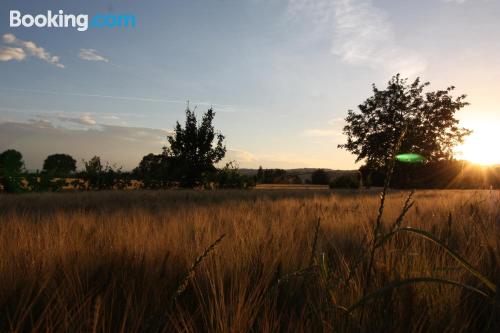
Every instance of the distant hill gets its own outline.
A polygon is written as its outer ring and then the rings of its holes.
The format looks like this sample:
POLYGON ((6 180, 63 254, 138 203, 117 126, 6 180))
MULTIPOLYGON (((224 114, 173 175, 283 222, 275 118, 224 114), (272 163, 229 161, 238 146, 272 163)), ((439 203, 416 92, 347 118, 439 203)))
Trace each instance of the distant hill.
MULTIPOLYGON (((295 176, 299 176, 303 183, 307 180, 311 181, 311 176, 314 171, 319 168, 297 168, 293 169, 284 169, 288 175, 295 176)), ((321 168, 329 174, 330 179, 334 179, 342 175, 351 174, 357 174, 359 170, 336 170, 325 168, 321 168)), ((243 168, 239 170, 240 174, 248 176, 252 176, 257 175, 258 169, 243 168)))

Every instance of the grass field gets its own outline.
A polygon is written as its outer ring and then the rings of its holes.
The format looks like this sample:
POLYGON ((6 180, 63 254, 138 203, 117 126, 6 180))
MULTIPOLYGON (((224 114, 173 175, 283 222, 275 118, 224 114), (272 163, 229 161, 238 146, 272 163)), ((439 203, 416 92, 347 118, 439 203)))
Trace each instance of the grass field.
MULTIPOLYGON (((312 190, 275 190, 252 191, 168 191, 96 192, 0 196, 0 331, 148 332, 491 332, 500 330, 500 313, 497 295, 442 247, 409 233, 396 234, 373 252, 373 267, 369 269, 373 225, 376 219, 380 200, 376 192, 312 190), (427 278, 399 286, 396 282, 415 277, 427 278), (436 282, 438 279, 454 281, 455 285, 436 282)), ((401 225, 418 227, 431 232, 450 249, 496 285, 500 283, 500 191, 448 191, 416 191, 413 204, 401 225)), ((382 219, 384 230, 400 215, 407 193, 391 192, 386 202, 382 219)))
POLYGON ((254 189, 261 190, 328 190, 330 186, 326 185, 322 185, 302 184, 257 184, 254 189))

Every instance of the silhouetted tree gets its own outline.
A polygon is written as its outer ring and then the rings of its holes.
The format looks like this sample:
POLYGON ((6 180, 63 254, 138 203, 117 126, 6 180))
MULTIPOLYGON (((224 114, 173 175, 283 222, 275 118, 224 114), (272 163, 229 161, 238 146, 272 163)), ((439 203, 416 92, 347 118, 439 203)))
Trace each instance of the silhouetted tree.
POLYGON ((43 171, 49 175, 55 177, 67 177, 72 173, 76 171, 76 160, 69 155, 65 154, 54 154, 48 156, 45 160, 43 166, 43 171))
POLYGON ((55 179, 45 171, 41 172, 37 171, 35 172, 26 174, 26 180, 28 184, 29 189, 34 192, 43 192, 50 191, 54 192, 61 191, 64 186, 68 185, 68 184, 65 178, 61 178, 55 179))
POLYGON ((463 141, 464 136, 469 135, 471 131, 458 126, 459 121, 455 117, 455 113, 468 104, 465 100, 465 94, 454 98, 451 94, 453 86, 446 89, 429 92, 423 92, 429 83, 421 83, 419 77, 412 83, 408 85, 408 79, 402 79, 398 73, 389 81, 386 89, 380 90, 373 84, 373 95, 358 106, 359 113, 349 110, 346 120, 347 124, 342 131, 347 137, 347 143, 339 145, 357 156, 356 161, 366 160, 369 169, 378 169, 384 166, 391 153, 392 149, 406 127, 406 132, 400 148, 400 152, 409 152, 421 154, 429 161, 452 158, 452 148, 463 141))
POLYGON ((314 171, 311 176, 311 180, 312 184, 322 185, 326 185, 329 184, 329 176, 327 172, 325 170, 321 169, 318 169, 314 171))
POLYGON ((167 156, 166 150, 161 154, 149 154, 144 156, 137 167, 133 171, 133 176, 142 181, 142 187, 151 189, 162 188, 170 185, 170 182, 175 179, 176 173, 175 166, 171 157, 167 156))
POLYGON ((356 189, 360 187, 360 179, 358 174, 348 174, 344 175, 341 175, 335 178, 329 183, 329 187, 333 189, 356 189))
POLYGON ((115 189, 115 188, 122 189, 129 185, 130 181, 128 174, 122 172, 120 168, 113 167, 108 164, 103 165, 99 156, 94 156, 88 161, 84 161, 84 168, 83 177, 90 189, 96 190, 115 189))
POLYGON ((22 154, 16 150, 10 149, 5 151, 0 154, 0 183, 3 187, 6 192, 13 193, 22 191, 22 174, 24 170, 24 164, 22 154))
POLYGON ((179 173, 176 178, 180 180, 182 185, 188 187, 192 187, 203 182, 203 177, 210 173, 215 173, 216 169, 214 164, 222 160, 226 152, 226 148, 223 142, 225 137, 220 133, 216 133, 212 124, 215 114, 212 107, 205 113, 199 126, 194 112, 188 108, 186 110, 186 118, 184 128, 177 122, 173 135, 168 136, 169 145, 165 150, 166 156, 171 158, 172 163, 175 164, 175 168, 179 173))
POLYGON ((227 163, 223 168, 218 170, 216 176, 215 182, 216 187, 223 189, 241 189, 251 187, 255 185, 255 184, 252 178, 241 174, 236 163, 232 161, 227 163))
POLYGON ((287 178, 287 174, 286 170, 282 169, 264 169, 263 171, 263 175, 261 179, 261 182, 266 184, 281 183, 288 183, 287 178))
POLYGON ((256 183, 262 183, 264 179, 264 172, 262 166, 259 166, 256 176, 256 183))
POLYGON ((99 156, 95 156, 87 161, 83 161, 84 165, 84 170, 82 174, 84 179, 86 180, 87 184, 90 189, 102 189, 102 178, 103 166, 101 160, 99 156))

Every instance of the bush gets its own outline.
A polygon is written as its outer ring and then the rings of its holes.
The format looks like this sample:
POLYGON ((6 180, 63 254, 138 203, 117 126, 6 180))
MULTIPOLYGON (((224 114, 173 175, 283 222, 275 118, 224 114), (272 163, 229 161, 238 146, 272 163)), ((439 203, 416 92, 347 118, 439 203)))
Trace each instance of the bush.
POLYGON ((356 175, 343 175, 334 179, 330 182, 329 187, 332 189, 344 188, 345 189, 355 189, 360 188, 360 181, 358 176, 356 175))
POLYGON ((223 168, 218 170, 217 173, 215 182, 217 187, 223 189, 235 188, 239 189, 251 187, 255 186, 255 181, 250 177, 241 174, 238 169, 237 165, 233 162, 229 162, 223 168))
POLYGON ((62 190, 64 186, 68 185, 68 184, 65 178, 53 178, 45 172, 38 172, 27 174, 26 177, 27 186, 30 191, 37 192, 47 192, 45 191, 57 192, 62 190))
POLYGON ((311 180, 312 184, 321 185, 327 185, 329 182, 329 176, 327 172, 325 170, 321 169, 318 169, 314 171, 311 176, 311 180))

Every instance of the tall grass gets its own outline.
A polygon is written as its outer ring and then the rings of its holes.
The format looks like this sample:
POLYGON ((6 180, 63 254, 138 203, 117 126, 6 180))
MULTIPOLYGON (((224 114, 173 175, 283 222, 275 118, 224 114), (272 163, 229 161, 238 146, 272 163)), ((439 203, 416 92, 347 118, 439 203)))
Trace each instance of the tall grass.
POLYGON ((281 331, 398 332, 446 331, 451 332, 491 332, 500 330, 498 295, 492 288, 500 283, 500 193, 496 191, 421 191, 408 198, 407 193, 387 192, 376 242, 373 232, 381 201, 374 192, 326 191, 261 191, 201 192, 185 191, 76 193, 64 194, 31 194, 19 196, 0 196, 0 331, 187 332, 277 332, 281 331), (371 269, 369 265, 372 245, 375 249, 371 269))

